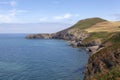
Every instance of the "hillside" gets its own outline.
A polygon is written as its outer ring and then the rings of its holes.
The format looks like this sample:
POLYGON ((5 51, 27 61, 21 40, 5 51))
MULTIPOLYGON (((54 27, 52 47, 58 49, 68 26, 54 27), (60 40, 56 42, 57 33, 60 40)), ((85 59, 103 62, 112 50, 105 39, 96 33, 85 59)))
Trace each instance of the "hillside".
POLYGON ((120 40, 119 42, 120 38, 120 32, 114 32, 116 33, 112 33, 108 35, 110 36, 106 35, 105 34, 106 38, 102 43, 101 45, 105 46, 104 47, 95 53, 91 55, 86 66, 85 75, 85 80, 120 80, 120 40))
POLYGON ((120 31, 120 21, 113 22, 111 21, 104 21, 106 22, 102 22, 98 23, 95 25, 91 27, 86 29, 87 32, 116 32, 120 31))
MULTIPOLYGON (((100 18, 88 18, 90 19, 85 19, 80 21, 68 29, 64 31, 64 33, 62 31, 58 33, 63 33, 63 35, 66 32, 70 34, 78 34, 76 35, 79 40, 78 39, 71 42, 71 45, 77 47, 75 46, 79 47, 83 46, 87 47, 92 54, 91 54, 87 64, 86 63, 85 75, 84 79, 87 80, 120 80, 120 47, 120 22, 118 21, 114 22, 105 20, 100 18), (78 36, 82 34, 85 33, 84 35, 87 35, 84 39, 83 36, 78 36)), ((68 36, 67 34, 66 36, 68 36)))
POLYGON ((75 25, 74 25, 69 29, 79 29, 83 30, 89 28, 98 23, 106 21, 107 20, 105 20, 101 18, 96 17, 94 18, 89 18, 78 21, 75 25))
POLYGON ((116 22, 109 21, 99 18, 90 18, 82 20, 79 21, 74 25, 67 29, 60 31, 56 33, 50 34, 39 34, 29 35, 25 38, 30 39, 37 39, 41 38, 50 39, 61 39, 69 41, 70 45, 71 45, 74 47, 85 47, 91 54, 87 64, 86 63, 85 75, 84 80, 120 80, 120 21, 116 21, 116 22))
POLYGON ((78 21, 78 22, 69 28, 61 31, 57 33, 65 32, 72 33, 76 32, 75 33, 77 32, 78 33, 82 31, 86 31, 86 29, 90 28, 98 23, 105 22, 106 20, 100 18, 94 17, 96 18, 89 18, 78 21))

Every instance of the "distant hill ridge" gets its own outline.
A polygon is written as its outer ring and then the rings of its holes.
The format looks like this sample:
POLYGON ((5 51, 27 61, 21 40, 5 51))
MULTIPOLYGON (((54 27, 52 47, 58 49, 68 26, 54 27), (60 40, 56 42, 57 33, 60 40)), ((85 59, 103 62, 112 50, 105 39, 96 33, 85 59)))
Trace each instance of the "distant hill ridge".
MULTIPOLYGON (((77 30, 75 29, 83 30, 87 29, 98 23, 106 21, 108 21, 101 18, 96 17, 94 18, 89 18, 78 21, 78 22, 69 28, 68 28, 64 30, 62 30, 62 31, 66 31, 74 29, 77 30)), ((61 32, 61 31, 60 31, 60 32, 61 32)))
POLYGON ((108 21, 101 18, 96 17, 94 18, 89 18, 78 21, 76 24, 71 27, 72 30, 72 28, 76 28, 79 29, 77 28, 81 29, 85 29, 89 28, 94 25, 101 22, 108 21))
POLYGON ((113 32, 120 31, 120 21, 108 21, 104 19, 96 17, 94 18, 89 18, 78 21, 76 24, 66 30, 75 29, 83 30, 89 32, 106 32, 104 31, 109 32, 113 32))

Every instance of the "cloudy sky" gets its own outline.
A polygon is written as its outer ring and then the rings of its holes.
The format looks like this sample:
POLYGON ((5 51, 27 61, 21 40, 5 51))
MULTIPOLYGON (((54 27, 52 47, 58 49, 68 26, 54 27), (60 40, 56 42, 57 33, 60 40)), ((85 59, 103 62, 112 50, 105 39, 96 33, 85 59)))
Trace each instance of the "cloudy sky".
POLYGON ((6 33, 19 32, 23 33, 42 32, 40 33, 47 32, 53 32, 61 30, 70 26, 76 22, 81 19, 93 17, 100 17, 109 20, 120 20, 120 0, 0 0, 0 28, 0 33, 6 33), (12 26, 12 25, 16 23, 21 24, 27 24, 27 27, 26 25, 18 26, 16 25, 12 26), (30 23, 39 24, 39 26, 32 26, 28 24, 30 23), (42 25, 41 27, 40 23, 46 23, 46 25, 45 26, 42 25), (6 25, 1 25, 2 24, 13 24, 10 26, 6 25), (53 23, 57 23, 56 24, 54 27, 53 23), (45 32, 45 28, 47 29, 45 32), (58 27, 57 25, 58 23, 58 27), (43 29, 44 26, 44 30, 43 29), (14 32, 13 30, 14 28, 14 32), (38 31, 39 30, 41 31, 38 31))

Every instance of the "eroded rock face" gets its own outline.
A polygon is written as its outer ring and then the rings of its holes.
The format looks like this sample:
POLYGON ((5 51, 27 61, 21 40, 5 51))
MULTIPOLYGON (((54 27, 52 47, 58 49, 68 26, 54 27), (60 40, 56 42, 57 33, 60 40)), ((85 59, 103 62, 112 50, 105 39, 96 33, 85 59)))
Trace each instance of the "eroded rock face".
POLYGON ((78 32, 75 30, 64 30, 56 33, 50 34, 31 34, 25 37, 28 39, 61 39, 69 41, 70 45, 72 45, 74 47, 79 47, 83 45, 81 42, 86 38, 88 37, 88 34, 85 32, 81 32, 83 31, 78 32))
POLYGON ((68 30, 64 30, 57 33, 52 37, 55 39, 61 39, 69 41, 69 44, 74 47, 83 47, 84 45, 82 43, 83 40, 89 36, 90 35, 86 32, 78 30, 74 29, 76 30, 72 29, 73 30, 70 29, 68 30))
POLYGON ((113 68, 113 67, 120 66, 120 48, 118 49, 113 51, 109 49, 107 49, 104 51, 102 51, 98 53, 93 54, 89 59, 87 64, 86 67, 84 80, 97 80, 95 76, 96 76, 97 73, 102 74, 104 74, 113 68))
POLYGON ((31 34, 25 37, 28 39, 48 39, 52 38, 51 34, 31 34))

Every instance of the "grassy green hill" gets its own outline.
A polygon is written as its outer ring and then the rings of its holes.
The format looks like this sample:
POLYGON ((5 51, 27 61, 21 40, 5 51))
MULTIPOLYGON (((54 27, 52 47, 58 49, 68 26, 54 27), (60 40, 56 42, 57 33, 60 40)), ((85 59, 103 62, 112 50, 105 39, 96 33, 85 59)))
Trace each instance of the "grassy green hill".
POLYGON ((77 28, 78 29, 83 29, 81 30, 89 28, 98 23, 106 21, 106 20, 99 18, 95 17, 97 18, 89 18, 82 20, 81 20, 71 27, 71 29, 77 28))
POLYGON ((120 21, 108 21, 104 19, 95 17, 96 18, 89 18, 78 21, 76 24, 71 27, 65 30, 72 30, 77 31, 75 30, 79 31, 77 30, 81 31, 85 31, 89 33, 96 32, 119 32, 120 30, 120 21))
POLYGON ((120 80, 120 21, 112 22, 114 21, 109 21, 99 18, 91 18, 87 19, 81 20, 74 25, 68 29, 67 29, 69 33, 73 32, 79 34, 80 34, 81 31, 84 31, 88 33, 90 35, 82 41, 83 44, 87 44, 97 40, 97 41, 101 41, 102 48, 98 50, 98 51, 91 55, 88 61, 86 69, 86 73, 85 76, 86 74, 85 80, 120 80))

